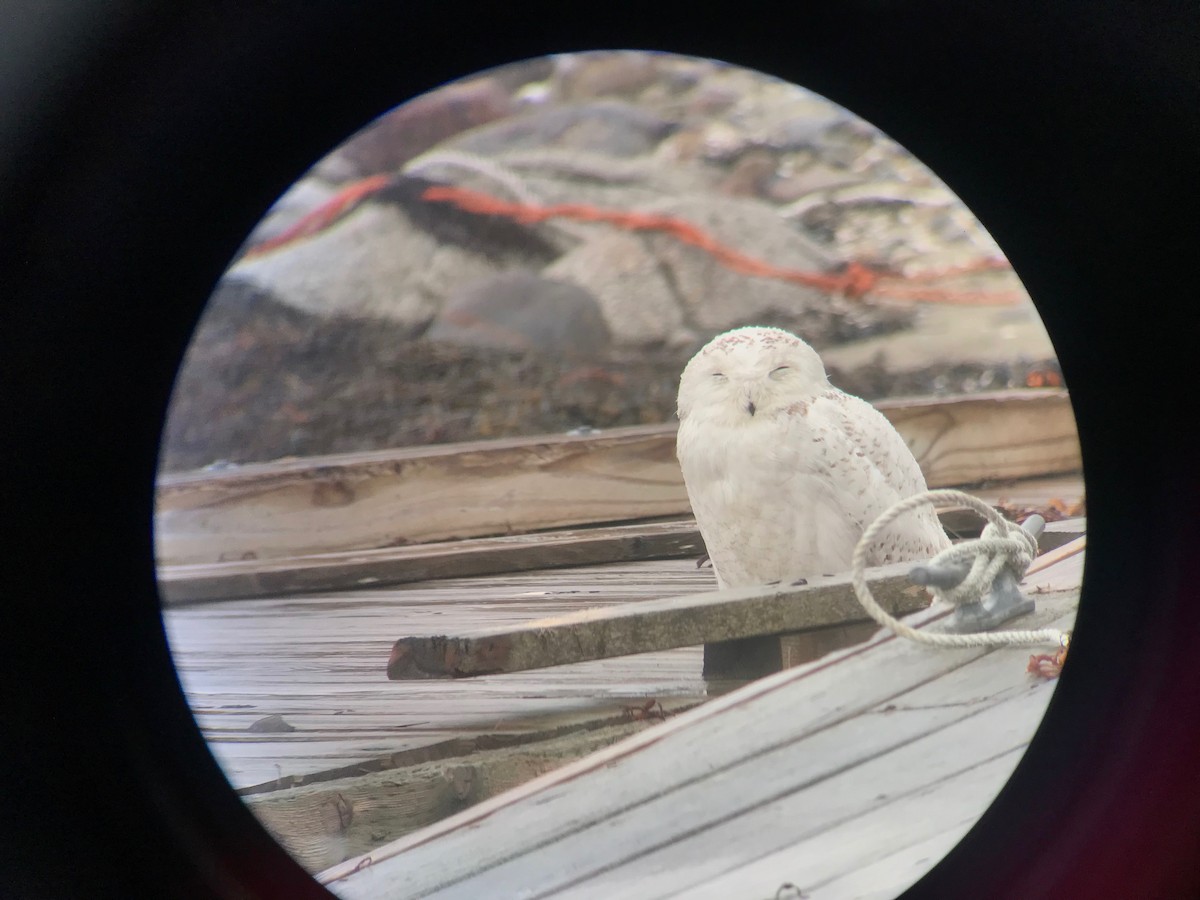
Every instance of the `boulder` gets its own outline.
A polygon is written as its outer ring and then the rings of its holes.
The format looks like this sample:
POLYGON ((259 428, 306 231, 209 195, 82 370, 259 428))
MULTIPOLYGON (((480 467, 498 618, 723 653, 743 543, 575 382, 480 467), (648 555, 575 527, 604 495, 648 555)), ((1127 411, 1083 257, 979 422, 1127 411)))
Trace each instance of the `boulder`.
POLYGON ((390 204, 366 203, 323 232, 259 255, 244 257, 228 271, 222 281, 269 294, 285 305, 314 315, 385 319, 403 324, 412 335, 418 333, 438 311, 440 300, 455 282, 487 275, 493 268, 489 262, 459 248, 442 244, 426 233, 412 228, 404 214, 390 204))
POLYGON ((521 351, 529 351, 570 358, 600 357, 611 343, 611 335, 596 299, 588 290, 574 283, 541 276, 525 270, 515 270, 485 277, 458 288, 452 292, 424 336, 429 341, 521 351))
POLYGON ((559 94, 563 99, 575 101, 603 97, 619 96, 632 97, 659 80, 659 56, 635 51, 616 51, 564 55, 557 58, 556 77, 559 94))
POLYGON ((666 278, 658 259, 648 248, 644 236, 613 230, 599 231, 594 236, 566 254, 545 269, 546 276, 563 279, 586 288, 596 300, 616 343, 631 346, 680 345, 690 343, 696 337, 685 325, 681 305, 666 278))
POLYGON ((526 112, 472 131, 446 143, 446 147, 487 156, 519 149, 537 149, 552 147, 607 154, 617 157, 632 157, 648 153, 677 128, 677 123, 642 107, 614 99, 603 99, 587 102, 534 108, 526 112))
MULTIPOLYGON (((647 241, 652 253, 663 266, 683 306, 685 319, 702 331, 715 332, 743 324, 801 320, 811 307, 827 305, 827 294, 815 288, 770 277, 743 274, 729 268, 711 254, 670 234, 647 232, 647 241)), ((825 255, 782 219, 770 205, 747 198, 692 196, 664 199, 645 211, 668 215, 693 225, 725 246, 774 266, 820 274, 831 270, 825 255)))
POLYGON ((411 336, 421 332, 438 313, 446 296, 459 286, 517 265, 544 264, 559 255, 557 250, 532 228, 505 219, 465 213, 449 204, 427 202, 420 196, 429 183, 418 179, 400 178, 320 232, 268 251, 243 257, 225 274, 223 281, 262 291, 286 305, 315 315, 381 319, 403 325, 411 336))

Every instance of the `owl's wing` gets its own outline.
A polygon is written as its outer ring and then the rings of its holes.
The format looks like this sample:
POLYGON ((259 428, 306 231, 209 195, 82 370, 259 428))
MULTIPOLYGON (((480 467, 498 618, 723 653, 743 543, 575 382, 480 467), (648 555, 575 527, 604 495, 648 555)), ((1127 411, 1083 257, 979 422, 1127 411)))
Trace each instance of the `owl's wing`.
POLYGON ((868 402, 838 390, 832 390, 818 398, 815 405, 822 415, 852 439, 857 448, 863 451, 867 460, 874 464, 890 488, 904 497, 926 490, 926 481, 918 463, 903 438, 887 418, 868 402))
MULTIPOLYGON (((919 465, 903 439, 887 419, 867 402, 834 389, 821 395, 808 404, 807 427, 825 438, 818 444, 829 467, 829 474, 844 515, 854 528, 856 541, 871 523, 896 502, 926 490, 926 483, 919 465)), ((895 521, 870 548, 868 559, 870 564, 926 559, 948 546, 949 542, 931 506, 908 514, 895 521)))

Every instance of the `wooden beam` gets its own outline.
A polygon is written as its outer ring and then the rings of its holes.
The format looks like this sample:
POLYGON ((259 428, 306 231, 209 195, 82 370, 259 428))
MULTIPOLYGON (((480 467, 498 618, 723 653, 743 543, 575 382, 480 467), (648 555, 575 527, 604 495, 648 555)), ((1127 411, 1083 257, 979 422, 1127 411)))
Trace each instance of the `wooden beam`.
POLYGON ((156 550, 160 564, 182 564, 270 558, 404 545, 687 514, 689 509, 669 426, 615 429, 596 436, 547 436, 341 455, 243 466, 232 472, 171 475, 159 479, 155 520, 156 550))
MULTIPOLYGON (((572 614, 528 622, 514 628, 490 629, 456 636, 402 637, 395 642, 386 668, 390 680, 464 677, 526 670, 618 656, 869 621, 851 588, 849 575, 813 577, 807 585, 735 589, 584 610, 572 614)), ((906 578, 912 563, 901 563, 870 570, 868 579, 878 603, 895 616, 926 608, 929 596, 906 578)))
MULTIPOLYGON (((596 435, 522 438, 330 456, 242 466, 230 471, 166 475, 159 478, 155 527, 157 555, 162 565, 210 563, 360 550, 689 514, 690 509, 674 450, 675 424, 615 429, 596 435)), ((877 404, 913 448, 931 487, 971 484, 1079 470, 1080 454, 1070 402, 1065 390, 1017 390, 952 398, 884 401, 877 404)))
POLYGON ((277 840, 311 873, 428 825, 646 729, 660 725, 664 716, 676 714, 697 705, 695 700, 666 699, 646 716, 634 707, 622 714, 607 713, 568 729, 535 730, 521 735, 487 735, 455 739, 452 753, 415 764, 405 764, 304 786, 242 796, 248 807, 277 840))
POLYGON ((1078 470, 1082 467, 1078 436, 1067 391, 1012 390, 934 400, 906 401, 883 401, 876 405, 904 437, 922 467, 930 489, 1023 478, 1078 470))
POLYGON ((669 521, 528 534, 315 555, 292 558, 161 567, 158 574, 160 595, 166 605, 217 599, 230 599, 382 586, 443 578, 474 576, 612 562, 695 556, 698 560, 705 550, 693 519, 676 519, 669 521))

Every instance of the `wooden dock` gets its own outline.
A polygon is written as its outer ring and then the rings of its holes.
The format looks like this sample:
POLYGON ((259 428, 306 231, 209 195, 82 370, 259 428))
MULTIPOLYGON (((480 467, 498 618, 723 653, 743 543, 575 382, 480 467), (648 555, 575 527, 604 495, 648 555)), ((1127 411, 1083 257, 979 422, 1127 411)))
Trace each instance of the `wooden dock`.
MULTIPOLYGON (((441 633, 454 621, 510 627, 541 616, 645 602, 711 588, 711 575, 688 558, 518 573, 486 579, 452 579, 405 587, 185 606, 164 611, 178 670, 200 726, 230 780, 258 816, 303 864, 314 872, 444 818, 627 737, 661 725, 661 719, 742 686, 745 682, 705 680, 702 647, 687 648, 465 680, 388 682, 382 672, 395 633, 441 633), (291 731, 254 729, 276 716, 291 731)), ((1061 590, 1078 584, 1080 554, 1031 583, 1034 590, 1061 590)))
POLYGON ((498 625, 522 622, 549 615, 702 591, 712 587, 712 575, 687 559, 517 573, 480 580, 450 579, 397 588, 233 601, 165 610, 164 617, 177 668, 197 721, 235 788, 253 791, 303 783, 326 772, 480 732, 523 732, 538 719, 576 713, 620 713, 623 704, 675 697, 704 698, 700 647, 578 664, 553 670, 448 682, 389 683, 384 669, 397 634, 440 634, 457 624, 498 625), (296 732, 251 732, 251 724, 271 715, 280 715, 296 732))
MULTIPOLYGON (((705 649, 639 632, 636 611, 712 605, 712 571, 696 566, 703 544, 679 497, 678 472, 665 465, 649 481, 613 476, 631 457, 654 460, 674 437, 668 428, 617 434, 378 454, 371 459, 295 461, 163 479, 157 522, 164 621, 183 687, 213 754, 255 814, 310 872, 328 869, 338 890, 386 875, 384 869, 347 880, 342 860, 381 860, 416 833, 439 845, 442 824, 508 796, 624 743, 674 733, 680 722, 717 722, 740 707, 747 681, 705 676, 705 649), (398 644, 456 634, 510 634, 545 621, 560 629, 594 617, 608 609, 631 622, 620 647, 601 641, 601 653, 563 644, 560 657, 512 663, 504 673, 467 678, 388 681, 388 664, 398 644), (443 523, 408 542, 427 506, 397 472, 434 472, 443 523), (466 529, 473 516, 496 505, 496 496, 549 497, 559 490, 569 514, 535 501, 507 504, 503 523, 466 529)), ((967 473, 994 483, 970 489, 978 497, 1016 510, 1058 503, 1072 510, 1084 499, 1070 409, 1063 393, 963 401, 899 404, 890 414, 935 471, 967 473), (968 448, 997 437, 981 425, 989 408, 1003 428, 1014 427, 1013 409, 1029 411, 1019 439, 1038 443, 1028 424, 1040 428, 1042 450, 969 458, 968 448)), ((795 658, 783 652, 785 640, 820 640, 822 633, 850 628, 858 641, 875 631, 873 625, 821 625, 792 618, 796 599, 780 594, 753 614, 745 628, 778 645, 772 669, 814 657, 812 646, 795 658), (804 629, 792 638, 765 633, 795 627, 804 629)), ((1079 584, 1078 553, 1029 583, 1046 594, 1042 610, 1069 617, 1079 584)), ((812 687, 827 661, 860 659, 861 646, 784 674, 812 687)), ((1043 546, 1056 547, 1077 538, 1083 522, 1053 523, 1043 546)), ((844 599, 830 601, 834 621, 864 621, 860 609, 844 599)), ((979 523, 952 510, 942 516, 950 532, 968 535, 979 523)), ((896 650, 870 649, 886 682, 896 650)), ((710 641, 719 633, 696 617, 694 640, 710 641)), ((958 679, 955 666, 932 678, 958 679)))
MULTIPOLYGON (((1055 685, 1026 673, 1028 648, 935 650, 883 634, 869 643, 762 679, 420 831, 330 868, 318 878, 342 897, 698 898, 768 900, 793 884, 807 899, 893 895, 911 885, 963 836, 1007 780, 1039 724, 1055 685)), ((1071 628, 1077 604, 1082 555, 1075 554, 1026 581, 1040 606, 1021 626, 1071 628)), ((927 612, 909 618, 911 624, 934 621, 942 614, 927 612)))

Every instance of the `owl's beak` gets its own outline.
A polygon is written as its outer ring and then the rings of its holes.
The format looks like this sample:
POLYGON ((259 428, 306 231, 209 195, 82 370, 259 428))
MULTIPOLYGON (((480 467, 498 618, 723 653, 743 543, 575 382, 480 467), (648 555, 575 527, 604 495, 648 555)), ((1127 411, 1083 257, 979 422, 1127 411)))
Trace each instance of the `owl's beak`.
POLYGON ((755 386, 748 378, 741 386, 741 390, 744 408, 748 412, 750 416, 754 416, 757 410, 757 405, 754 399, 756 393, 755 386))
POLYGON ((758 405, 755 399, 758 393, 758 385, 755 379, 749 377, 745 377, 739 380, 738 388, 743 408, 752 418, 757 411, 758 405))

